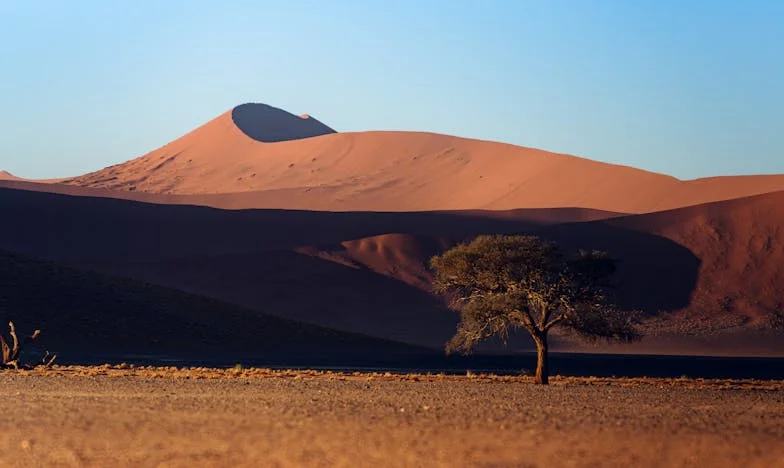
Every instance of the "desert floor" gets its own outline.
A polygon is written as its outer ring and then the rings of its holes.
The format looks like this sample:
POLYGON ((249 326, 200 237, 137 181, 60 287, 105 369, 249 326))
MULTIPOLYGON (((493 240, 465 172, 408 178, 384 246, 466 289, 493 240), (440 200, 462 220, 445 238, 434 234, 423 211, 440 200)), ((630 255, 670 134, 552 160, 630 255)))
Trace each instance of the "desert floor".
POLYGON ((0 371, 0 397, 3 403, 0 424, 0 466, 549 466, 784 466, 784 381, 744 381, 636 379, 553 378, 550 387, 532 385, 529 377, 410 375, 250 369, 233 370, 107 367, 58 367, 42 371, 0 371))

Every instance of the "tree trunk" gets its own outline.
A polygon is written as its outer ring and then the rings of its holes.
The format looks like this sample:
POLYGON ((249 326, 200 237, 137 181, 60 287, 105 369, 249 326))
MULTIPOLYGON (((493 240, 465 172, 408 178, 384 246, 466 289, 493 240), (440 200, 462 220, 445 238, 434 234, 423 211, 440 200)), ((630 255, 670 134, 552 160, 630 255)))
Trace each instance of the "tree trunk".
POLYGON ((542 332, 537 334, 534 338, 537 348, 537 366, 535 378, 535 383, 545 385, 549 384, 548 346, 546 332, 542 332))

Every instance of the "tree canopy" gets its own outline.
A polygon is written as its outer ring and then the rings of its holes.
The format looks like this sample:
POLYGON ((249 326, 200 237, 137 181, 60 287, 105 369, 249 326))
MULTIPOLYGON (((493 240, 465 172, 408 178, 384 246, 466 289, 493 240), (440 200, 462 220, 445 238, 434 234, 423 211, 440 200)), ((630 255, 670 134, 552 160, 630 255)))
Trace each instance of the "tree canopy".
POLYGON ((609 341, 629 342, 641 338, 635 326, 635 314, 620 310, 611 300, 608 281, 616 269, 616 262, 603 251, 582 251, 571 257, 564 256, 556 243, 525 235, 485 235, 455 247, 431 259, 431 266, 434 271, 434 291, 445 296, 451 307, 460 313, 461 320, 455 335, 446 345, 447 352, 470 352, 479 342, 496 335, 506 339, 510 329, 523 328, 531 335, 538 348, 537 382, 547 383, 547 333, 556 326, 568 329, 587 340, 605 339, 609 341))

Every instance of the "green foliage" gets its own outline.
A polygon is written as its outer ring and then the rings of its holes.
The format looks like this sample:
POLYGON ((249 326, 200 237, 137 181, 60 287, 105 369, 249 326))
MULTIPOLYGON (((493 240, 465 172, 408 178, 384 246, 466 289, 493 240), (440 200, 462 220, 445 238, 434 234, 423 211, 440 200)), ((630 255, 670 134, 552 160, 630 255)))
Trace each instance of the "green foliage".
POLYGON ((603 251, 582 251, 572 257, 565 257, 555 243, 542 240, 534 236, 490 235, 478 237, 469 243, 461 244, 430 260, 434 274, 434 290, 448 299, 450 307, 461 313, 461 321, 456 334, 447 345, 447 352, 469 352, 479 342, 492 336, 507 337, 510 329, 525 328, 538 344, 546 347, 546 334, 552 328, 560 325, 589 340, 600 338, 612 341, 632 341, 640 337, 635 327, 635 314, 621 311, 609 300, 609 280, 616 268, 615 262, 603 251))

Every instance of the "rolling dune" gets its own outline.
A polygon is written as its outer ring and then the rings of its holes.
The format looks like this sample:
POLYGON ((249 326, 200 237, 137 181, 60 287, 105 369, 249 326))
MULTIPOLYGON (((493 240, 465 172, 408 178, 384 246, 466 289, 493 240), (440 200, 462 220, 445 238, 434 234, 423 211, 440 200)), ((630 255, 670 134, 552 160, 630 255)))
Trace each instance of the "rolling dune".
POLYGON ((746 331, 766 330, 782 296, 781 243, 778 212, 784 192, 664 212, 569 223, 569 212, 580 221, 585 213, 580 210, 520 210, 504 213, 493 212, 415 213, 319 212, 272 210, 220 210, 206 207, 151 204, 104 198, 78 197, 0 188, 0 219, 14 219, 13 229, 0 231, 0 243, 4 248, 209 297, 246 308, 319 325, 424 346, 439 347, 454 330, 456 317, 428 293, 429 277, 425 264, 429 257, 452 243, 486 232, 533 232, 559 241, 565 249, 604 248, 620 259, 618 291, 622 305, 644 310, 661 332, 677 335, 682 343, 694 334, 709 338, 691 352, 721 349, 711 337, 730 335, 756 340, 760 337, 746 331), (703 245, 711 225, 720 230, 709 249, 703 245))
POLYGON ((0 170, 0 181, 14 181, 23 180, 4 170, 0 170))
POLYGON ((223 207, 248 208, 313 209, 335 211, 405 211, 579 207, 626 213, 644 213, 764 193, 784 189, 784 175, 721 177, 684 181, 668 176, 536 149, 430 133, 381 131, 337 133, 312 118, 304 119, 264 105, 244 105, 231 110, 182 137, 139 158, 65 181, 72 185, 125 191, 185 195, 224 194, 223 207))
POLYGON ((0 250, 0 317, 4 324, 13 319, 21 333, 40 328, 43 335, 32 345, 59 352, 62 362, 73 362, 76 356, 90 356, 94 359, 127 356, 147 357, 166 356, 181 358, 227 360, 252 357, 279 360, 358 353, 398 353, 415 352, 415 348, 368 337, 346 333, 287 320, 199 296, 135 281, 99 274, 5 252, 0 250))
POLYGON ((623 306, 645 311, 651 336, 643 347, 654 352, 732 353, 783 354, 784 346, 771 325, 784 320, 784 175, 721 177, 685 181, 641 170, 505 144, 418 132, 338 133, 312 117, 295 115, 266 105, 246 103, 145 156, 86 175, 59 181, 27 181, 0 172, 0 216, 11 228, 0 229, 0 248, 212 298, 248 310, 375 337, 437 348, 453 333, 456 320, 429 292, 428 258, 453 244, 483 233, 534 233, 559 241, 566 250, 590 248, 606 249, 619 259, 618 298, 623 306))

